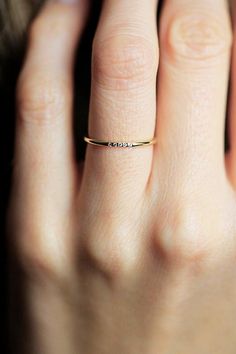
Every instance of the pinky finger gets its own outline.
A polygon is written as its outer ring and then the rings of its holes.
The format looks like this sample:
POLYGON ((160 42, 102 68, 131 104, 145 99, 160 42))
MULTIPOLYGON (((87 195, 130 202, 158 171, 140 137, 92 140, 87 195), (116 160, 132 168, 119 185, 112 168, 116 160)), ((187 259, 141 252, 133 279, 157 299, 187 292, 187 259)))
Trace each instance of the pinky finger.
MULTIPOLYGON (((17 115, 13 190, 12 195, 12 203, 16 219, 14 227, 22 237, 18 244, 24 256, 32 258, 39 257, 41 253, 51 261, 59 258, 59 252, 51 248, 58 242, 57 235, 68 227, 68 214, 75 194, 76 182, 76 171, 73 150, 72 115, 73 88, 72 81, 73 65, 75 50, 83 27, 88 1, 55 1, 49 0, 43 7, 29 29, 29 36, 28 47, 24 64, 18 80, 17 91, 17 115)), ((63 247, 63 240, 59 240, 62 247, 63 247)))

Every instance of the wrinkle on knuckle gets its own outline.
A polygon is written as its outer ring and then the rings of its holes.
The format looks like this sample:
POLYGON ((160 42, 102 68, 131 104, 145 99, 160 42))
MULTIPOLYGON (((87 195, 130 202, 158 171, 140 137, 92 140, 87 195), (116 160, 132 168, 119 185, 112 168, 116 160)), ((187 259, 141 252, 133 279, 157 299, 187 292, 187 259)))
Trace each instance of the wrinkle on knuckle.
POLYGON ((232 34, 230 30, 230 24, 223 20, 219 16, 207 13, 200 12, 199 10, 196 10, 191 13, 179 14, 178 13, 171 17, 167 24, 165 32, 161 34, 161 39, 165 52, 170 59, 175 61, 180 59, 181 60, 185 59, 195 61, 201 61, 204 63, 207 59, 212 61, 214 58, 218 58, 221 54, 229 52, 232 42, 232 34))
POLYGON ((108 90, 125 90, 140 87, 154 78, 157 67, 157 53, 149 40, 138 36, 113 35, 113 36, 102 41, 95 40, 93 47, 93 78, 99 85, 108 90))
POLYGON ((69 102, 70 96, 66 83, 60 81, 50 77, 50 75, 45 73, 41 74, 40 73, 31 78, 27 76, 20 78, 17 84, 16 99, 17 100, 18 114, 20 120, 26 122, 33 122, 40 125, 47 123, 55 123, 58 117, 62 116, 68 102, 69 102))

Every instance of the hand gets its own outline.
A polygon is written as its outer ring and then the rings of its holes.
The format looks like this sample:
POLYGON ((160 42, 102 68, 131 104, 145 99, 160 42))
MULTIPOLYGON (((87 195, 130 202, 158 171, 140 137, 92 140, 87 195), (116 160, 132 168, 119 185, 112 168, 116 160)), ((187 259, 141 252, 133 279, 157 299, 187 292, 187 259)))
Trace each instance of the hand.
MULTIPOLYGON (((87 0, 58 2, 52 0, 46 4, 30 28, 28 49, 17 87, 18 119, 17 118, 14 176, 9 217, 11 229, 11 253, 23 272, 24 312, 29 327, 22 336, 26 345, 25 352, 43 354, 234 354, 236 349, 236 203, 235 199, 236 171, 235 100, 231 99, 229 134, 231 147, 226 157, 224 151, 224 130, 226 101, 232 38, 228 9, 224 0, 179 1, 165 0, 160 19, 160 30, 157 36, 156 19, 157 0, 105 0, 93 45, 92 81, 88 136, 104 140, 137 141, 157 137, 157 144, 140 148, 118 149, 88 145, 83 168, 78 168, 74 156, 74 145, 72 135, 73 68, 74 54, 88 11, 87 0)), ((232 71, 232 99, 235 94, 235 65, 232 71)))

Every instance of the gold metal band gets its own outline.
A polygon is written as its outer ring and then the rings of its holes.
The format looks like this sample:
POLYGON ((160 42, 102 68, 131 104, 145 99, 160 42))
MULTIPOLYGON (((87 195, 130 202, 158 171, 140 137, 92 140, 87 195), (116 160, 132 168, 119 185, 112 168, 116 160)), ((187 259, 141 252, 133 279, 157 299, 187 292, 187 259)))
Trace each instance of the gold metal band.
POLYGON ((143 146, 147 146, 152 145, 156 143, 156 138, 150 139, 152 140, 142 141, 126 142, 116 141, 118 142, 110 141, 105 141, 94 139, 88 137, 84 137, 84 141, 92 145, 99 146, 107 147, 112 148, 134 148, 143 146))

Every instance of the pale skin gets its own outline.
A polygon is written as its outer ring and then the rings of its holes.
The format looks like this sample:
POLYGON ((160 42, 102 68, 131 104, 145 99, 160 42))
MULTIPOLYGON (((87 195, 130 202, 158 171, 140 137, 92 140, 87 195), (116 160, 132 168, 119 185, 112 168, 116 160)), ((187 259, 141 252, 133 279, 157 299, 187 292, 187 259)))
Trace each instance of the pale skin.
POLYGON ((72 129, 73 73, 74 56, 89 10, 88 1, 48 1, 30 27, 27 54, 17 84, 17 119, 13 187, 8 219, 11 231, 11 248, 24 273, 25 296, 30 332, 25 333, 27 344, 24 352, 38 354, 236 354, 236 147, 236 64, 232 58, 231 96, 229 114, 229 129, 230 151, 224 152, 224 129, 231 53, 234 49, 232 28, 226 0, 165 0, 158 29, 156 25, 157 0, 105 0, 93 44, 92 83, 89 120, 89 136, 104 140, 143 140, 157 136, 157 145, 134 149, 110 149, 88 145, 84 163, 78 166, 75 160, 72 129))

